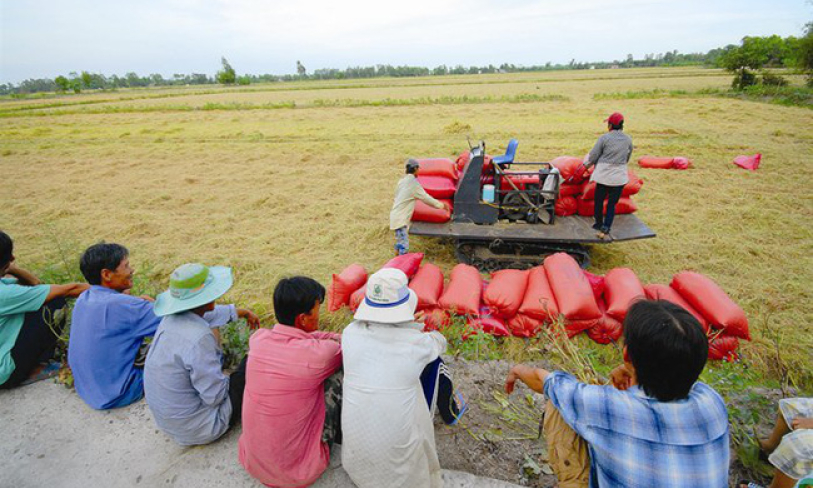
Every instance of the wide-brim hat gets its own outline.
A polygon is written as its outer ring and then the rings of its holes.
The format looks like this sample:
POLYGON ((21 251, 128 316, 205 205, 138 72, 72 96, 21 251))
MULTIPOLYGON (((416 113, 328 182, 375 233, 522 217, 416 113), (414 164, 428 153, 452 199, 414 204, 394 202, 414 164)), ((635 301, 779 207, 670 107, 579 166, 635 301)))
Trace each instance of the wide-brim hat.
POLYGON ((382 323, 400 323, 413 321, 418 299, 414 291, 408 288, 408 278, 403 271, 393 268, 384 268, 370 276, 365 289, 365 296, 354 315, 355 320, 382 323))
POLYGON ((214 301, 226 293, 233 286, 233 280, 231 268, 219 266, 213 266, 209 267, 198 263, 189 263, 178 267, 170 276, 170 286, 168 290, 158 295, 154 304, 154 313, 158 316, 164 316, 194 309, 214 301))

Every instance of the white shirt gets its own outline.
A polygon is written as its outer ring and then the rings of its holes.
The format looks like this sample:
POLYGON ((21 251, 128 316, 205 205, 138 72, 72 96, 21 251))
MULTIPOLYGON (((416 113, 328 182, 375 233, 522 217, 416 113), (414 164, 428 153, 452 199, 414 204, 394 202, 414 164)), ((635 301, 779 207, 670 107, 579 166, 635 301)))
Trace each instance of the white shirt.
POLYGON ((415 199, 418 199, 435 208, 440 209, 445 206, 439 201, 427 194, 414 175, 408 174, 397 183, 393 206, 390 215, 390 229, 395 230, 404 227, 408 227, 411 220, 415 205, 415 199))
POLYGON ((438 488, 442 486, 441 470, 437 456, 432 417, 419 380, 424 368, 446 350, 446 339, 438 332, 422 333, 420 324, 408 323, 394 325, 354 321, 342 333, 344 376, 342 407, 342 429, 343 433, 342 460, 343 467, 359 488, 438 488))

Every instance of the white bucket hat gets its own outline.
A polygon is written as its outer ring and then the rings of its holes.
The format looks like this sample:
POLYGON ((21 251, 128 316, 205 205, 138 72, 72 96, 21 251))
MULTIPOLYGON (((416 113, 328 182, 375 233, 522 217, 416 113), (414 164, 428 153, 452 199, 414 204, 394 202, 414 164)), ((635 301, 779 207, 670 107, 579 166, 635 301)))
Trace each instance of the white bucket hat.
POLYGON ((408 288, 408 278, 403 271, 393 268, 384 268, 370 276, 365 289, 365 296, 354 316, 356 320, 390 324, 414 321, 414 314, 418 301, 416 293, 408 288))

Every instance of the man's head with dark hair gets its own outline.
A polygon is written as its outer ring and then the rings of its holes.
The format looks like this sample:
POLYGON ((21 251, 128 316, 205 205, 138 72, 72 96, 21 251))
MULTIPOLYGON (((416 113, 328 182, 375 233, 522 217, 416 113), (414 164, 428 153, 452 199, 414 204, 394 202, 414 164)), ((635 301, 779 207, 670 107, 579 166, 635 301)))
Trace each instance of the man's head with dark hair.
POLYGON ((671 401, 685 398, 703 370, 708 357, 708 341, 702 327, 693 315, 681 307, 665 300, 641 300, 631 306, 624 321, 625 361, 631 362, 636 372, 637 382, 647 395, 662 401, 671 401))
POLYGON ((417 160, 413 159, 410 159, 406 162, 405 169, 406 174, 417 174, 419 170, 420 166, 417 160))
POLYGON ((0 230, 0 277, 5 274, 8 267, 14 259, 13 252, 13 242, 10 236, 4 232, 0 230))
POLYGON ((280 324, 299 328, 311 332, 318 329, 319 315, 319 307, 325 297, 325 288, 318 282, 310 278, 302 276, 296 276, 291 278, 284 278, 280 280, 275 289, 273 299, 275 315, 280 324))
POLYGON ((608 123, 609 126, 611 130, 623 130, 624 123, 623 120, 622 121, 616 124, 608 123))
POLYGON ((132 287, 132 281, 133 271, 129 264, 129 252, 123 245, 102 242, 91 246, 84 252, 80 259, 80 269, 87 282, 92 285, 102 285, 119 291, 123 291, 132 287))

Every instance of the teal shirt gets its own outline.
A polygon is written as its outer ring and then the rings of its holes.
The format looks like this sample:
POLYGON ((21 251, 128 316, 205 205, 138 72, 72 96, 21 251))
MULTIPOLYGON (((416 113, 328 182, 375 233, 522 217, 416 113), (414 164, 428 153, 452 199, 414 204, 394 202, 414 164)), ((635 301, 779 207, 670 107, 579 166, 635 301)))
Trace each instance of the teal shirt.
POLYGON ((50 285, 24 286, 17 284, 17 278, 1 278, 0 283, 0 385, 4 384, 15 369, 15 364, 11 354, 11 350, 15 344, 20 331, 24 322, 25 313, 39 310, 43 305, 50 291, 50 285))

